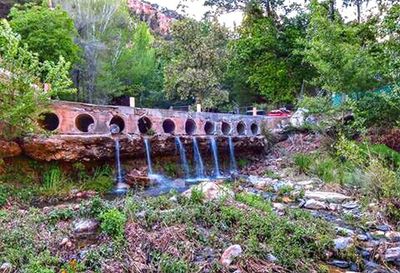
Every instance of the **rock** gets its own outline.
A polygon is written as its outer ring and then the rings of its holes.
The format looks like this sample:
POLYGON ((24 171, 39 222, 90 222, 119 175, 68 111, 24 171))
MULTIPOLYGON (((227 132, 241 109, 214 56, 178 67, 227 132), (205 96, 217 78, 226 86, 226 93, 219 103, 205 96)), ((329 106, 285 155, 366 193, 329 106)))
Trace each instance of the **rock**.
POLYGON ((268 178, 261 177, 252 175, 251 174, 248 178, 248 181, 256 188, 262 190, 266 188, 267 186, 272 184, 272 179, 268 178))
POLYGON ((99 225, 99 224, 96 220, 92 219, 82 219, 74 222, 74 227, 73 229, 75 234, 90 233, 94 233, 97 229, 99 225))
POLYGON ((60 246, 62 246, 66 245, 69 241, 69 239, 67 238, 63 238, 61 242, 60 241, 60 246))
POLYGON ((354 241, 353 240, 351 237, 341 237, 334 239, 334 247, 336 251, 339 250, 344 250, 350 248, 352 246, 353 246, 354 241))
POLYGON ((361 241, 368 241, 368 239, 369 239, 367 235, 362 234, 358 234, 357 237, 358 240, 361 241))
POLYGON ((391 229, 392 228, 388 225, 377 225, 375 228, 378 230, 386 232, 386 231, 390 231, 391 229))
POLYGON ((322 210, 326 209, 326 204, 322 202, 314 200, 315 199, 310 199, 309 201, 308 199, 304 205, 305 208, 309 209, 318 210, 322 210))
POLYGON ((369 233, 374 239, 380 239, 384 237, 385 237, 385 232, 378 230, 377 231, 373 231, 369 233))
POLYGON ((354 209, 359 207, 358 203, 356 202, 345 202, 347 203, 343 203, 342 206, 343 208, 348 209, 354 209))
POLYGON ((290 118, 290 124, 294 127, 300 127, 304 124, 305 118, 306 113, 308 113, 308 110, 303 108, 299 108, 290 118))
POLYGON ((341 208, 340 204, 330 203, 328 206, 328 210, 333 211, 337 211, 341 208))
POLYGON ((267 258, 266 256, 267 261, 271 262, 275 263, 274 262, 278 261, 278 258, 271 254, 267 254, 267 258))
POLYGON ((286 205, 281 203, 272 203, 274 209, 276 209, 278 211, 284 211, 286 207, 286 205))
POLYGON ((387 262, 393 262, 400 261, 400 247, 394 247, 392 248, 388 248, 385 252, 384 256, 384 260, 387 262))
POLYGON ((139 186, 146 187, 150 185, 151 185, 151 180, 148 176, 141 172, 137 170, 132 170, 125 175, 125 182, 131 186, 139 186))
POLYGON ((234 192, 231 190, 226 188, 226 187, 210 182, 203 182, 198 185, 193 187, 186 191, 181 194, 184 196, 190 198, 193 189, 195 189, 201 191, 204 195, 204 199, 207 201, 224 198, 232 199, 234 196, 234 192))
POLYGON ((139 218, 145 218, 146 214, 146 211, 144 210, 142 211, 141 211, 137 213, 136 212, 136 217, 139 218))
POLYGON ((350 229, 345 228, 337 226, 336 228, 335 226, 336 233, 342 235, 348 236, 352 236, 354 235, 354 231, 350 229))
POLYGON ((222 265, 227 266, 228 266, 232 263, 235 258, 241 255, 243 251, 240 245, 232 245, 225 250, 221 257, 221 259, 220 261, 222 265))
POLYGON ((20 147, 16 142, 3 140, 0 139, 0 158, 14 157, 19 155, 22 153, 22 149, 20 147))
POLYGON ((11 273, 12 269, 12 264, 10 263, 3 263, 0 267, 0 272, 3 273, 11 273))
POLYGON ((127 184, 122 182, 118 182, 120 183, 117 183, 116 188, 118 190, 127 190, 131 187, 127 184))
POLYGON ((400 232, 390 231, 389 231, 385 233, 385 238, 391 242, 399 242, 400 240, 400 232))
POLYGON ((335 266, 335 267, 344 268, 348 268, 350 266, 349 262, 341 260, 333 260, 329 262, 329 264, 335 266))
POLYGON ((343 201, 351 199, 351 197, 339 193, 333 192, 311 191, 306 191, 304 197, 307 199, 315 199, 315 200, 328 202, 335 203, 342 203, 343 201))

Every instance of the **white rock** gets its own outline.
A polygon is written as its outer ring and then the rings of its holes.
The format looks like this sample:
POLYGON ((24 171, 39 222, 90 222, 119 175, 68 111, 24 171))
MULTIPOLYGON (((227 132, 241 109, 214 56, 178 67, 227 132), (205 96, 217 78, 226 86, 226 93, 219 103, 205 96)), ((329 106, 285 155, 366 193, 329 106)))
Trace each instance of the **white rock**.
POLYGON ((12 271, 12 264, 10 263, 3 263, 0 267, 0 272, 3 273, 8 273, 12 271))
POLYGON ((392 248, 388 248, 385 253, 384 256, 384 260, 388 262, 399 261, 400 261, 400 247, 394 247, 392 248))
POLYGON ((359 207, 358 203, 356 202, 347 202, 343 204, 342 203, 342 207, 346 209, 354 209, 359 207))
POLYGON ((303 108, 299 108, 291 117, 290 120, 290 124, 295 127, 299 127, 303 125, 305 120, 305 114, 308 113, 308 110, 303 108))
POLYGON ((385 238, 389 240, 391 242, 399 242, 400 240, 400 232, 390 231, 389 231, 385 233, 385 238))
POLYGON ((69 241, 69 239, 67 238, 63 238, 60 244, 60 246, 62 246, 66 245, 69 241))
POLYGON ((248 177, 248 181, 256 188, 261 190, 266 188, 268 185, 272 184, 272 179, 268 178, 266 178, 252 175, 248 177))
POLYGON ((274 209, 278 210, 276 211, 281 211, 285 210, 286 206, 285 204, 279 203, 272 203, 274 209))
POLYGON ((354 241, 353 240, 351 237, 340 237, 335 239, 334 240, 334 244, 335 250, 344 250, 350 248, 352 246, 353 246, 354 241))
POLYGON ((314 199, 320 201, 330 202, 335 203, 340 203, 346 200, 348 200, 352 198, 350 197, 339 193, 333 192, 332 192, 312 191, 306 191, 304 197, 307 199, 314 199))
POLYGON ((193 189, 195 189, 201 191, 204 195, 204 199, 207 201, 224 198, 232 199, 234 196, 234 192, 231 190, 226 188, 226 187, 216 184, 212 182, 203 182, 198 185, 193 187, 186 191, 181 194, 186 197, 190 198, 193 189))
POLYGON ((90 233, 95 232, 99 224, 96 220, 92 219, 82 219, 75 222, 74 223, 74 232, 77 233, 90 233))
POLYGON ((243 251, 240 245, 232 245, 225 250, 221 257, 221 259, 220 261, 222 265, 227 266, 228 266, 232 263, 235 258, 241 255, 243 251))
POLYGON ((326 204, 322 202, 312 199, 309 200, 308 199, 304 205, 305 208, 315 210, 323 210, 327 208, 326 204))

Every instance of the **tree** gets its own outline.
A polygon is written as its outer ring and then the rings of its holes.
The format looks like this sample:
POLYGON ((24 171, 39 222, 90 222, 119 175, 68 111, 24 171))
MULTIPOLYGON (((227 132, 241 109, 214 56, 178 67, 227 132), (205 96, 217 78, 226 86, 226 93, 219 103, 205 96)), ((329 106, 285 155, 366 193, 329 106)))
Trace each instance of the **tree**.
POLYGON ((371 21, 367 28, 365 24, 345 24, 339 16, 335 16, 332 21, 329 18, 329 8, 322 4, 318 4, 316 0, 311 2, 311 16, 310 23, 308 27, 305 41, 304 59, 308 62, 315 68, 318 74, 313 81, 315 85, 320 86, 324 89, 333 92, 356 92, 370 90, 377 86, 382 84, 379 79, 380 69, 380 65, 376 55, 373 51, 376 43, 375 30, 371 21))
MULTIPOLYGON (((245 9, 249 6, 248 5, 255 1, 251 0, 206 0, 203 5, 217 7, 218 9, 222 9, 228 12, 234 11, 237 10, 247 10, 245 9)), ((276 15, 276 11, 279 6, 283 5, 284 1, 285 0, 259 0, 258 2, 263 9, 267 17, 271 17, 275 15, 276 15)))
POLYGON ((30 51, 38 53, 40 61, 46 60, 56 62, 59 60, 59 56, 63 56, 65 60, 71 63, 76 63, 79 59, 79 47, 74 43, 74 39, 77 35, 77 30, 75 29, 73 20, 69 17, 67 13, 60 8, 50 9, 46 6, 38 6, 31 4, 27 4, 22 6, 18 5, 14 6, 11 10, 10 17, 11 19, 10 24, 13 30, 21 35, 22 42, 27 44, 30 51))
POLYGON ((37 54, 30 52, 25 44, 22 44, 21 37, 17 34, 13 32, 7 21, 3 20, 0 24, 0 119, 4 127, 2 131, 2 135, 11 137, 20 135, 24 133, 31 132, 35 129, 35 123, 39 118, 39 114, 43 111, 49 102, 51 97, 56 97, 60 94, 72 92, 70 79, 68 73, 70 66, 61 56, 57 64, 48 61, 40 62, 37 54))
POLYGON ((179 99, 202 104, 206 108, 212 108, 228 101, 229 92, 223 87, 223 79, 226 67, 227 58, 228 58, 226 47, 228 40, 228 31, 215 22, 207 21, 198 22, 191 19, 185 19, 175 23, 172 27, 172 39, 167 45, 167 49, 169 61, 164 70, 164 87, 168 98, 179 98, 179 99))
POLYGON ((120 50, 109 49, 110 53, 105 55, 100 68, 97 88, 101 90, 110 97, 129 96, 139 97, 141 103, 145 93, 151 90, 162 90, 162 78, 157 77, 158 63, 156 53, 154 46, 154 38, 150 31, 149 27, 144 23, 135 23, 132 27, 128 27, 125 34, 121 36, 121 41, 117 41, 115 46, 120 50))
POLYGON ((242 104, 249 104, 266 102, 273 103, 286 103, 293 102, 296 96, 300 91, 303 80, 309 79, 312 72, 309 66, 302 62, 302 57, 295 53, 295 51, 302 51, 302 47, 296 41, 304 34, 306 23, 306 18, 301 14, 294 18, 290 19, 286 19, 282 22, 270 17, 265 16, 257 1, 253 1, 248 7, 246 11, 244 20, 239 30, 239 38, 231 43, 231 53, 232 57, 229 66, 229 77, 233 83, 233 94, 236 100, 242 104))

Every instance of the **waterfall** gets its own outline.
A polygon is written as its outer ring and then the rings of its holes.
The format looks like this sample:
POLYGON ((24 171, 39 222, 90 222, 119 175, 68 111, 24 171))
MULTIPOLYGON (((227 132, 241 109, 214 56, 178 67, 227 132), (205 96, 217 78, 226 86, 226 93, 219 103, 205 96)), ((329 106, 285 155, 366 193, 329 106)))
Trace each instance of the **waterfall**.
POLYGON ((118 139, 115 139, 115 147, 116 161, 117 175, 116 179, 118 184, 122 183, 123 181, 121 166, 120 157, 120 144, 118 139))
POLYGON ((234 150, 234 146, 231 135, 228 138, 230 154, 230 172, 233 173, 237 171, 237 166, 235 156, 234 150))
POLYGON ((151 157, 151 149, 150 144, 148 138, 144 138, 145 149, 146 151, 146 156, 148 168, 148 174, 151 175, 153 174, 152 164, 151 157))
POLYGON ((177 135, 176 140, 176 145, 179 151, 179 153, 181 161, 182 168, 184 172, 186 178, 188 178, 190 174, 190 171, 186 155, 186 151, 179 137, 177 135))
POLYGON ((196 178, 202 178, 205 176, 204 171, 204 166, 200 152, 196 137, 193 137, 193 143, 194 157, 196 168, 196 178))
POLYGON ((210 137, 210 141, 211 145, 212 153, 214 160, 214 173, 216 177, 221 177, 220 169, 218 159, 218 152, 217 143, 214 137, 210 137))

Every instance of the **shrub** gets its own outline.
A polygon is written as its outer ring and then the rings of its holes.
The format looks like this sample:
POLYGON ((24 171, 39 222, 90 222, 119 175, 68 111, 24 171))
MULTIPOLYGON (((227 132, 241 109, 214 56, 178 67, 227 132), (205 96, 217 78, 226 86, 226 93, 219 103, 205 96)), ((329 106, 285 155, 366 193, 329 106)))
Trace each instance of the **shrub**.
POLYGON ((332 102, 329 96, 318 96, 312 97, 308 96, 304 96, 298 103, 297 105, 299 108, 303 108, 307 109, 309 114, 322 114, 326 113, 332 109, 332 102))
POLYGON ((47 169, 43 175, 43 182, 41 190, 44 194, 52 195, 56 195, 60 193, 61 191, 66 189, 68 185, 67 181, 59 166, 53 165, 47 169))
POLYGON ((111 190, 114 184, 114 181, 112 175, 112 169, 108 166, 107 165, 102 167, 96 168, 92 176, 93 177, 87 177, 84 181, 84 189, 89 190, 93 190, 102 193, 107 192, 111 190))
POLYGON ((161 259, 159 264, 160 266, 161 272, 166 273, 184 273, 189 272, 189 265, 184 261, 180 259, 166 255, 165 254, 161 256, 161 259))
POLYGON ((126 218, 126 217, 123 213, 116 209, 110 209, 100 214, 101 228, 105 233, 115 238, 119 238, 123 236, 125 224, 127 219, 126 218))
POLYGON ((311 156, 306 154, 298 153, 293 156, 293 161, 295 165, 300 173, 306 173, 309 171, 313 160, 311 156))

